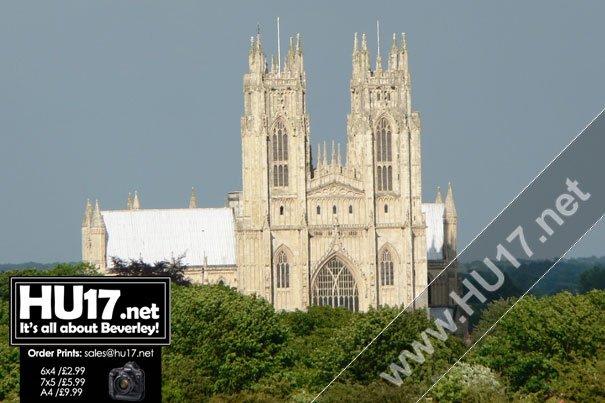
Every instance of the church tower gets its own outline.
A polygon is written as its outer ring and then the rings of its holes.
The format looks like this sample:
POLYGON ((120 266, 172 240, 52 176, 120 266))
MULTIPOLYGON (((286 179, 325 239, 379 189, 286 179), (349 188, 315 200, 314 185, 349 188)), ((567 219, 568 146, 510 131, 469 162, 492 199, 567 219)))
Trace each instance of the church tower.
POLYGON ((276 307, 286 309, 303 308, 302 295, 306 290, 306 263, 307 237, 305 232, 306 212, 306 187, 311 175, 311 154, 309 138, 309 118, 306 111, 306 80, 303 61, 303 54, 300 36, 290 38, 289 47, 283 66, 279 56, 277 62, 272 56, 270 69, 262 48, 261 34, 259 30, 256 39, 252 36, 249 53, 249 71, 244 76, 244 114, 241 119, 243 192, 240 200, 242 208, 237 219, 238 265, 238 288, 247 293, 257 293, 274 303, 276 307))
POLYGON ((408 53, 404 33, 399 46, 394 33, 386 67, 383 68, 379 46, 374 70, 371 69, 369 52, 364 33, 359 46, 357 34, 354 39, 352 76, 350 88, 351 96, 351 110, 348 116, 348 137, 347 166, 364 181, 367 204, 371 206, 370 214, 376 238, 376 267, 381 266, 382 256, 388 248, 399 249, 400 262, 395 274, 395 289, 377 287, 378 293, 376 300, 378 304, 399 304, 410 301, 425 288, 427 276, 427 258, 425 224, 421 208, 421 165, 420 120, 419 113, 412 110, 411 101, 411 80, 408 68, 408 53))
MULTIPOLYGON (((364 311, 373 306, 407 304, 420 295, 427 283, 427 260, 426 227, 421 205, 420 118, 411 108, 411 83, 404 35, 399 44, 394 34, 386 69, 378 52, 374 70, 371 66, 365 33, 359 42, 356 34, 354 42, 351 86, 351 110, 348 116, 348 136, 346 161, 343 165, 340 146, 333 143, 329 160, 327 146, 319 146, 316 165, 312 165, 309 123, 306 107, 306 80, 300 36, 291 39, 285 60, 271 58, 270 68, 263 52, 260 32, 251 41, 248 62, 249 70, 244 76, 244 114, 241 120, 243 175, 243 190, 237 201, 236 230, 238 265, 238 289, 246 293, 254 293, 267 299, 278 309, 304 309, 310 305, 326 305, 364 311)), ((414 306, 427 306, 424 298, 415 302, 414 306)))

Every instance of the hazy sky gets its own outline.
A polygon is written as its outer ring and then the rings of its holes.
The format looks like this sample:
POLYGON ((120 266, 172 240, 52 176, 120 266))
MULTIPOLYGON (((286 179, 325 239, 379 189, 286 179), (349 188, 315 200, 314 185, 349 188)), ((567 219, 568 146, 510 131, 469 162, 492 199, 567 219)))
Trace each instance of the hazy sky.
MULTIPOLYGON (((323 140, 345 142, 353 33, 367 31, 373 61, 376 54, 376 19, 380 20, 385 61, 392 32, 407 32, 413 91, 412 105, 422 116, 423 196, 428 202, 434 199, 436 186, 452 181, 459 215, 459 247, 465 246, 603 108, 605 91, 604 4, 600 2, 392 2, 242 2, 238 7, 227 2, 177 1, 17 1, 0 2, 0 262, 73 261, 81 259, 81 220, 87 198, 99 199, 103 209, 125 208, 128 191, 139 190, 143 207, 187 207, 191 185, 197 188, 199 206, 223 206, 226 192, 241 189, 240 117, 243 109, 242 76, 246 70, 249 39, 260 22, 266 56, 276 52, 275 16, 281 16, 282 52, 288 36, 301 32, 304 47, 313 148, 323 140)), ((573 256, 604 255, 605 226, 601 224, 569 253, 573 256)))

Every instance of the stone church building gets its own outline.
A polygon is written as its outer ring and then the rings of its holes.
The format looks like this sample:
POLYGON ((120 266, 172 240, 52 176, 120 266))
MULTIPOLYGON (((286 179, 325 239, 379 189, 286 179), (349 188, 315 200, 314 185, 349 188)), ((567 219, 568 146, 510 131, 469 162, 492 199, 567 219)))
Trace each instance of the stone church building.
POLYGON ((351 105, 347 120, 346 162, 342 158, 340 145, 319 145, 313 154, 306 100, 306 80, 300 36, 290 39, 290 47, 284 60, 267 62, 259 33, 251 39, 248 57, 248 70, 243 79, 244 110, 241 123, 243 191, 229 193, 225 208, 198 208, 195 193, 192 189, 189 207, 181 209, 142 209, 138 193, 128 198, 127 209, 103 211, 88 201, 82 227, 83 259, 105 270, 111 266, 111 256, 153 262, 183 256, 191 277, 201 283, 224 283, 246 294, 258 294, 282 310, 304 309, 310 305, 327 305, 365 312, 371 306, 408 304, 416 298, 415 306, 430 306, 437 310, 450 308, 449 292, 457 287, 455 264, 432 284, 428 293, 422 293, 429 283, 456 255, 457 216, 451 186, 443 202, 439 190, 434 203, 422 203, 420 114, 411 108, 411 85, 405 36, 398 41, 395 34, 385 67, 379 53, 372 69, 365 34, 354 40, 350 89, 351 105))

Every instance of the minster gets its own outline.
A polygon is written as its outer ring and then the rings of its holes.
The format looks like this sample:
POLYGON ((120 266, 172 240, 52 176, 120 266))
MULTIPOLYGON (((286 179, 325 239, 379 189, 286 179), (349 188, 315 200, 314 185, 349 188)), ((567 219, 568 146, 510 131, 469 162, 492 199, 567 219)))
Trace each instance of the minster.
POLYGON ((354 37, 345 159, 339 144, 312 146, 306 99, 306 76, 300 35, 290 39, 289 48, 283 60, 266 60, 260 32, 249 40, 248 69, 243 78, 244 109, 241 120, 242 162, 242 191, 228 193, 225 208, 199 208, 193 189, 188 208, 164 209, 143 209, 138 193, 128 199, 124 210, 101 210, 99 203, 87 203, 82 226, 82 258, 105 271, 111 267, 111 258, 140 259, 151 263, 183 256, 190 278, 202 284, 221 283, 264 298, 281 310, 302 310, 311 305, 342 307, 355 311, 366 311, 371 307, 413 305, 420 307, 430 306, 437 311, 451 308, 449 294, 458 284, 455 270, 457 214, 450 184, 444 202, 438 189, 435 202, 423 204, 421 174, 421 134, 420 115, 411 106, 411 82, 405 36, 393 35, 391 47, 384 67, 379 51, 373 68, 365 35, 354 37), (421 292, 449 264, 449 269, 436 279, 427 292, 421 292))

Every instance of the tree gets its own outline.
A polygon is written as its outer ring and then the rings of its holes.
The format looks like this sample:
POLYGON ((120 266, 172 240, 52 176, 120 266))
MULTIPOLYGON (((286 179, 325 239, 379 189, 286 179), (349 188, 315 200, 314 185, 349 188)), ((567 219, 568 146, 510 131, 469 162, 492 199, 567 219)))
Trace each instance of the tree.
POLYGON ((141 259, 135 260, 132 259, 126 262, 119 258, 115 257, 111 258, 114 267, 107 269, 112 274, 126 276, 149 276, 170 277, 173 283, 180 285, 190 285, 191 281, 184 275, 187 268, 182 262, 184 255, 180 256, 169 261, 161 261, 157 262, 152 265, 145 262, 141 259))
POLYGON ((579 292, 584 293, 594 289, 599 290, 605 290, 605 268, 596 266, 592 267, 594 268, 585 271, 581 274, 579 282, 579 292))
POLYGON ((491 369, 479 364, 469 364, 464 362, 460 362, 449 371, 435 386, 429 394, 441 402, 504 402, 508 401, 505 394, 505 389, 498 379, 498 377, 491 369))
MULTIPOLYGON (((513 391, 536 394, 540 400, 553 395, 553 383, 561 376, 561 368, 572 363, 587 360, 594 360, 605 344, 605 291, 593 291, 588 293, 575 296, 566 291, 551 297, 540 297, 528 296, 521 300, 484 338, 471 353, 471 359, 475 362, 489 367, 501 373, 513 391)), ((476 337, 480 337, 513 304, 513 300, 500 301, 490 304, 475 332, 476 337)))
POLYGON ((19 347, 10 347, 8 343, 9 337, 9 278, 13 276, 70 276, 99 275, 98 271, 90 264, 84 262, 73 264, 69 263, 59 264, 49 269, 38 269, 34 268, 6 271, 0 273, 0 401, 9 401, 18 400, 20 379, 19 374, 19 347))
POLYGON ((171 377, 163 377, 165 398, 172 395, 175 401, 200 401, 202 396, 207 396, 218 393, 232 393, 248 389, 262 378, 269 376, 286 365, 283 346, 288 334, 280 324, 272 305, 265 300, 254 296, 245 296, 230 288, 220 285, 193 285, 189 287, 174 286, 172 290, 172 345, 163 351, 164 371, 171 377))

